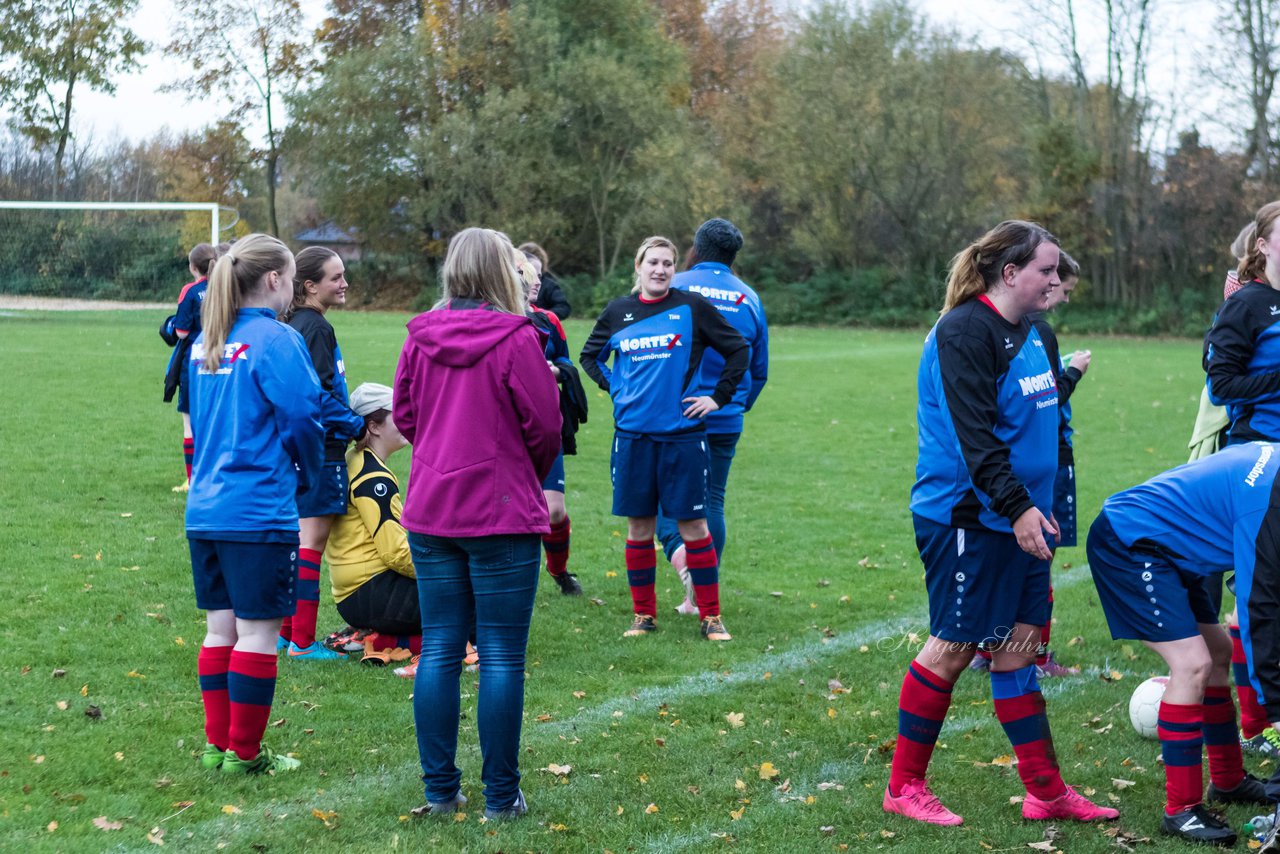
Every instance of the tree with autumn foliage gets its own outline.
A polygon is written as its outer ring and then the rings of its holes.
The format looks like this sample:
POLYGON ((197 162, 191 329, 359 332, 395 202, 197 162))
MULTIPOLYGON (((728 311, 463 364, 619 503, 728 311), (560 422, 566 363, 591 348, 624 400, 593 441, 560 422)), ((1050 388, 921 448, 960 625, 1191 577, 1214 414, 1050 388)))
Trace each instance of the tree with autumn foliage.
POLYGON ((175 0, 178 21, 175 38, 165 50, 188 64, 191 72, 166 88, 173 91, 223 94, 233 105, 227 118, 243 126, 260 121, 265 129, 264 147, 260 153, 264 169, 267 217, 270 234, 280 235, 276 200, 281 152, 283 99, 295 91, 312 67, 311 45, 303 30, 299 0, 228 0, 212 4, 196 0, 175 0))

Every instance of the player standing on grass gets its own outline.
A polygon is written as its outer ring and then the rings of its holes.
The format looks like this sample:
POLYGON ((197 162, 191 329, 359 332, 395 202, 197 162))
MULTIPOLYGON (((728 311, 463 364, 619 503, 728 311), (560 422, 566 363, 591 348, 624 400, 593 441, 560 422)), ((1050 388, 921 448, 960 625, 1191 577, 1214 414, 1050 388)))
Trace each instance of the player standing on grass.
POLYGON ((323 468, 313 479, 308 490, 298 495, 301 547, 299 551, 296 611, 291 619, 285 621, 278 646, 287 645, 289 659, 300 661, 324 661, 345 659, 344 655, 317 642, 315 635, 319 602, 321 560, 333 522, 347 511, 348 475, 345 454, 348 441, 364 436, 364 420, 349 407, 344 361, 332 326, 324 316, 329 308, 345 304, 347 287, 344 264, 334 251, 320 247, 309 247, 298 254, 292 305, 287 322, 303 336, 322 387, 321 418, 326 430, 323 468))
POLYGON ((292 614, 298 542, 297 487, 318 470, 323 450, 323 431, 319 419, 320 385, 300 335, 275 319, 291 302, 294 258, 280 240, 256 233, 241 240, 214 266, 204 307, 203 332, 193 346, 191 369, 191 413, 196 450, 186 518, 197 606, 207 612, 207 631, 198 656, 199 681, 205 712, 206 746, 200 761, 205 768, 235 774, 293 770, 301 764, 260 744, 270 716, 277 671, 275 644, 282 617, 292 614))
MULTIPOLYGON (((563 595, 582 596, 582 589, 576 575, 567 570, 571 541, 571 524, 565 500, 565 453, 576 453, 576 444, 571 447, 564 446, 566 432, 562 424, 562 447, 549 473, 542 483, 543 495, 548 507, 550 532, 542 537, 547 569, 563 595)), ((580 386, 576 369, 571 360, 565 333, 559 318, 553 311, 536 306, 544 270, 540 257, 532 251, 517 251, 517 270, 526 289, 527 315, 546 338, 544 356, 558 386, 563 388, 567 382, 580 386)), ((576 429, 576 421, 570 428, 568 436, 576 429)))
MULTIPOLYGON (((716 218, 703 223, 695 234, 692 253, 697 262, 673 278, 671 289, 696 293, 708 300, 751 346, 749 368, 728 403, 705 418, 709 457, 707 522, 718 560, 723 563, 727 539, 725 516, 725 501, 728 476, 743 428, 744 416, 751 409, 767 382, 768 368, 768 327, 762 304, 756 292, 733 274, 731 268, 743 243, 742 233, 728 220, 716 218)), ((659 513, 658 536, 668 559, 680 575, 686 589, 686 599, 676 611, 687 614, 697 614, 688 571, 686 550, 675 521, 659 513)), ((712 350, 704 353, 693 396, 710 394, 719 380, 725 362, 718 352, 712 350)))
POLYGON ((188 256, 190 274, 196 278, 184 287, 180 294, 173 322, 173 335, 179 340, 172 357, 166 383, 166 403, 175 385, 178 399, 176 407, 183 419, 183 449, 186 477, 185 483, 173 488, 174 492, 187 492, 190 484, 193 454, 193 443, 189 404, 188 376, 190 363, 190 347, 201 331, 201 309, 207 292, 208 276, 219 253, 211 244, 201 243, 192 248, 188 256))
MULTIPOLYGON (((1211 404, 1225 406, 1229 422, 1226 445, 1255 440, 1280 441, 1280 340, 1279 311, 1280 269, 1280 202, 1273 202, 1260 208, 1253 223, 1243 231, 1232 248, 1242 256, 1236 271, 1237 289, 1230 292, 1230 280, 1224 286, 1225 298, 1205 339, 1203 364, 1206 374, 1206 387, 1211 404)), ((1233 642, 1233 659, 1240 674, 1236 680, 1241 712, 1241 735, 1248 749, 1273 757, 1280 754, 1280 736, 1268 723, 1242 671, 1243 652, 1238 614, 1233 611, 1229 627, 1233 642)), ((1221 609, 1223 575, 1215 575, 1204 579, 1217 614, 1221 609)))
POLYGON ((1161 830, 1189 841, 1231 846, 1237 837, 1229 825, 1204 808, 1202 800, 1268 805, 1280 789, 1244 773, 1230 688, 1232 645, 1200 580, 1210 573, 1233 569, 1249 679, 1272 722, 1280 718, 1280 634, 1276 630, 1276 606, 1280 601, 1280 504, 1277 500, 1278 446, 1261 442, 1231 446, 1207 458, 1181 466, 1108 498, 1090 530, 1087 543, 1089 563, 1113 639, 1139 639, 1164 659, 1171 673, 1158 711, 1158 730, 1166 779, 1166 806, 1161 830), (1202 747, 1208 753, 1210 780, 1207 798, 1202 798, 1202 747))
MULTIPOLYGON (((1091 356, 1090 351, 1076 351, 1068 355, 1064 365, 1055 333, 1045 317, 1046 312, 1035 312, 1029 316, 1044 345, 1056 378, 1059 410, 1058 465, 1054 488, 1053 517, 1060 532, 1054 549, 1077 546, 1077 533, 1075 471, 1069 398, 1089 367, 1091 356)), ((1043 677, 1076 676, 1080 671, 1078 667, 1069 667, 1058 663, 1049 647, 1052 625, 1053 591, 1050 583, 1048 607, 1036 659, 1037 675, 1043 677)), ((1079 280, 1080 266, 1067 252, 1060 252, 1058 272, 1061 285, 1051 293, 1049 311, 1067 303, 1079 280)), ((970 668, 976 670, 990 669, 991 652, 979 647, 970 668)))
POLYGON ((703 296, 671 289, 677 258, 676 246, 667 238, 654 236, 642 242, 635 259, 636 284, 631 295, 611 301, 602 312, 581 353, 580 362, 590 377, 612 396, 616 429, 612 451, 613 514, 629 517, 625 559, 635 616, 624 636, 641 636, 656 629, 656 556, 653 543, 658 512, 676 520, 685 548, 704 638, 715 641, 731 640, 720 616, 717 553, 707 525, 707 473, 709 465, 704 417, 730 403, 747 369, 750 356, 748 343, 703 296), (697 394, 700 363, 708 346, 725 360, 719 378, 710 394, 697 394))
POLYGON ((930 636, 910 666, 901 688, 898 737, 883 809, 938 826, 961 824, 962 818, 944 806, 926 784, 926 770, 950 703, 953 685, 970 662, 978 643, 994 642, 991 681, 995 712, 1015 750, 1018 772, 1027 792, 1021 808, 1025 819, 1113 820, 1119 812, 1095 805, 1064 784, 1057 763, 1034 662, 1040 631, 1046 619, 1051 545, 1045 538, 1058 532, 1051 516, 1058 438, 1057 387, 1052 366, 1028 315, 1044 309, 1059 280, 1057 239, 1036 224, 1007 220, 954 256, 942 316, 926 338, 918 376, 919 459, 910 503, 929 596, 930 636))

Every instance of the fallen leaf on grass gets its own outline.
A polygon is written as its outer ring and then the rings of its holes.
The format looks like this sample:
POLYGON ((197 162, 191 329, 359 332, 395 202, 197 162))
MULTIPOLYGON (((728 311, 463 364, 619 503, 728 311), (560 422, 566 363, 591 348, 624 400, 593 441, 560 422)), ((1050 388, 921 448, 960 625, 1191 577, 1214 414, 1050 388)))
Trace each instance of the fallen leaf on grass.
POLYGON ((744 713, 738 712, 729 712, 724 715, 727 722, 734 728, 740 728, 745 726, 744 713))
POLYGON ((567 830, 567 826, 563 824, 554 823, 548 825, 548 829, 554 832, 562 832, 567 830))
POLYGON ((550 763, 545 770, 557 776, 564 777, 569 775, 573 767, 569 765, 561 765, 553 763, 550 763))
POLYGON ((1044 841, 1031 843, 1027 843, 1027 847, 1032 849, 1041 851, 1052 852, 1057 850, 1051 841, 1046 840, 1044 841))
POLYGON ((536 722, 548 722, 552 720, 552 715, 544 713, 536 716, 536 722))
POLYGON ((147 841, 159 846, 163 846, 165 844, 163 839, 165 831, 161 828, 157 826, 147 833, 146 836, 147 841))
POLYGON ((47 831, 51 833, 57 830, 60 824, 56 821, 50 821, 46 827, 47 831))
POLYGON ((882 829, 880 832, 881 837, 886 839, 890 839, 896 837, 896 832, 891 831, 882 829))
POLYGON ((819 791, 835 790, 840 791, 844 791, 844 785, 833 782, 820 782, 817 786, 819 791))
POLYGON ((845 688, 839 680, 834 678, 829 680, 828 685, 828 689, 830 693, 837 694, 849 693, 849 689, 845 688))
POLYGON ((323 822, 325 827, 331 829, 336 826, 337 813, 331 810, 327 811, 321 810, 317 808, 313 808, 311 813, 314 817, 323 822))
POLYGON ((31 761, 35 764, 43 764, 46 757, 43 755, 34 755, 30 757, 31 761))
POLYGON ((734 788, 740 792, 745 791, 747 787, 745 782, 740 779, 735 780, 734 788))
POLYGON ((456 812, 454 815, 454 822, 457 823, 465 822, 467 818, 467 814, 463 812, 456 812))
POLYGON ((759 768, 759 776, 761 780, 769 780, 778 776, 780 771, 770 762, 763 762, 759 768))
POLYGON ((231 815, 238 814, 242 811, 237 807, 230 804, 222 806, 221 810, 224 814, 231 815))
POLYGON ((745 812, 745 805, 736 810, 731 810, 730 814, 731 820, 736 821, 740 820, 743 816, 745 812))
POLYGON ((179 801, 177 802, 173 802, 172 807, 179 810, 184 810, 189 808, 194 805, 195 801, 179 801))
POLYGON ((827 716, 831 719, 835 719, 838 714, 837 710, 833 708, 827 708, 827 716))
POLYGON ((994 766, 1005 768, 1011 768, 1014 763, 1013 757, 1009 755, 1002 755, 991 760, 990 764, 994 766))
POLYGON ((577 699, 582 699, 586 697, 586 692, 582 691, 572 691, 572 696, 577 699))
POLYGON ((57 701, 56 705, 59 710, 67 710, 68 706, 67 701, 59 700, 61 701, 57 701))
POLYGON ((106 816, 100 816, 93 819, 93 825, 98 828, 104 831, 112 831, 121 829, 123 825, 121 822, 109 820, 106 816))
POLYGON ((116 761, 123 761, 125 757, 123 752, 117 751, 113 754, 116 761))
POLYGON ((834 835, 835 831, 835 826, 820 826, 819 831, 825 836, 830 836, 834 835))
POLYGON ((1135 781, 1125 780, 1117 778, 1112 778, 1112 785, 1117 789, 1124 789, 1129 787, 1135 785, 1135 781))
POLYGON ((650 803, 645 809, 645 813, 650 815, 655 814, 659 812, 659 807, 654 803, 650 803))

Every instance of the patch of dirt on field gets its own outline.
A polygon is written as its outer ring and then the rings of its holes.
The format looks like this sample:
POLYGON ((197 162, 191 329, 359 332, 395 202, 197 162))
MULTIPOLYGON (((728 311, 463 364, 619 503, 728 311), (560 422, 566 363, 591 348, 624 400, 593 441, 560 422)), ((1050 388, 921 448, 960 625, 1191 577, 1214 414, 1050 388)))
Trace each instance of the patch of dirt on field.
POLYGON ((80 311, 153 310, 173 307, 173 303, 145 302, 131 302, 117 301, 6 295, 0 294, 0 310, 80 311))

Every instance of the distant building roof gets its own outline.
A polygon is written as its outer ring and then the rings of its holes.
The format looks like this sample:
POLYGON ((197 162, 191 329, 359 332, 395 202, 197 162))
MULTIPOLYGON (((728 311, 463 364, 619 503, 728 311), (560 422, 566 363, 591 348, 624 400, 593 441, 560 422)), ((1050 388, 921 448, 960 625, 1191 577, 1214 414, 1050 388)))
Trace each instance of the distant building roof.
POLYGON ((327 244, 359 244, 359 240, 350 230, 339 227, 331 219, 317 226, 298 233, 294 236, 295 241, 306 243, 327 244))

